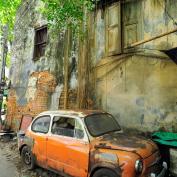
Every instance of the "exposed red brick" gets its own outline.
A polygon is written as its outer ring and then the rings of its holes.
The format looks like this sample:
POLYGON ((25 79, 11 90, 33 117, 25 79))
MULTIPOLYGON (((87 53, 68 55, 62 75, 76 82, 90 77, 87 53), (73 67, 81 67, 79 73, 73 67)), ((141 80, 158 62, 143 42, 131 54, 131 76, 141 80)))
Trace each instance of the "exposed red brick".
POLYGON ((43 71, 45 72, 35 72, 31 74, 31 77, 36 77, 37 79, 36 90, 35 97, 32 101, 32 98, 26 105, 22 106, 18 105, 16 91, 13 89, 10 90, 7 106, 8 106, 7 117, 7 125, 11 127, 14 130, 18 130, 20 121, 21 121, 22 116, 27 114, 32 116, 33 117, 40 113, 41 112, 48 110, 48 101, 49 95, 53 92, 54 92, 56 85, 56 80, 54 76, 50 73, 47 71, 43 71))

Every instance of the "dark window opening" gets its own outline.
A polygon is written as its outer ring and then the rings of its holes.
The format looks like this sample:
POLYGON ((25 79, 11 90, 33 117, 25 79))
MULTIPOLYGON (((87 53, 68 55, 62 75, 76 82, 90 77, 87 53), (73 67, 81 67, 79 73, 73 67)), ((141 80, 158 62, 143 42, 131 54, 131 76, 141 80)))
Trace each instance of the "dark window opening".
POLYGON ((172 59, 177 65, 177 47, 175 48, 174 48, 167 50, 161 50, 161 52, 163 52, 170 57, 171 61, 172 59))
POLYGON ((52 127, 52 133, 54 134, 61 135, 65 136, 74 137, 74 131, 75 123, 75 119, 71 118, 61 117, 54 117, 54 119, 52 127))
POLYGON ((35 44, 34 49, 34 60, 36 60, 45 55, 45 51, 47 42, 47 27, 45 26, 40 28, 39 28, 35 30, 35 42, 34 46, 35 44))
POLYGON ((58 135, 76 138, 79 139, 83 139, 84 137, 84 130, 83 130, 81 125, 78 120, 74 119, 75 118, 63 117, 55 116, 53 120, 53 122, 51 132, 56 135, 58 135))

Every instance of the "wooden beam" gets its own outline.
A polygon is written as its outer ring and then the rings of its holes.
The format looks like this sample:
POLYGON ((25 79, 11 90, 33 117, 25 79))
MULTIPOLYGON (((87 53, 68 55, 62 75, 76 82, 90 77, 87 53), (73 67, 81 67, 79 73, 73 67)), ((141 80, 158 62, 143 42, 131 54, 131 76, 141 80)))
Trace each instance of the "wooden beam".
POLYGON ((175 32, 177 32, 177 28, 174 29, 169 31, 161 34, 148 39, 146 39, 136 42, 125 48, 126 49, 132 48, 140 45, 154 40, 165 36, 171 34, 175 32))
POLYGON ((69 61, 70 53, 69 55, 71 43, 70 41, 71 39, 71 30, 69 27, 66 32, 66 41, 65 45, 64 58, 64 109, 67 109, 68 103, 68 92, 69 88, 68 87, 69 71, 69 61))

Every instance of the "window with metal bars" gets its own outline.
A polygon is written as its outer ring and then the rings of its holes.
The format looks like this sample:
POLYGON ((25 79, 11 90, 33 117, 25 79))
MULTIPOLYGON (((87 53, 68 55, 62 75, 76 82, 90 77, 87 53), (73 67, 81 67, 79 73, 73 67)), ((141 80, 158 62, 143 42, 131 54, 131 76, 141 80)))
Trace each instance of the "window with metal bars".
POLYGON ((35 39, 34 50, 34 54, 33 58, 34 60, 38 60, 41 57, 45 55, 45 51, 47 42, 47 26, 42 26, 44 27, 38 28, 35 30, 35 39))

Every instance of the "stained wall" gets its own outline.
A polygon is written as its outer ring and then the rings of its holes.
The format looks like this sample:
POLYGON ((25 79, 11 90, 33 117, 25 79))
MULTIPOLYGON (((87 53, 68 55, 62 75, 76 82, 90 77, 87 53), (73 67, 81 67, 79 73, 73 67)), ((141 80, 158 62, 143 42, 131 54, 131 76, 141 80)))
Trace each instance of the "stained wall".
MULTIPOLYGON (((12 45, 11 59, 10 78, 12 83, 9 96, 8 107, 8 115, 7 113, 8 124, 12 126, 13 129, 18 130, 19 126, 22 116, 28 114, 34 117, 39 113, 46 110, 55 110, 59 109, 60 102, 62 108, 64 98, 62 97, 64 90, 63 91, 64 79, 64 48, 66 40, 66 36, 65 31, 59 31, 58 29, 54 29, 48 28, 47 37, 47 43, 45 51, 45 55, 34 61, 35 33, 36 29, 47 25, 48 23, 46 19, 42 14, 40 8, 45 6, 40 0, 24 0, 18 11, 16 18, 14 33, 14 39, 12 45)), ((69 78, 68 83, 70 92, 74 92, 77 87, 77 78, 76 74, 77 70, 77 59, 74 52, 74 48, 71 48, 68 65, 69 69, 69 78)), ((75 97, 75 93, 69 97, 68 104, 73 105, 76 100, 75 97)))
POLYGON ((175 132, 177 131, 177 80, 176 82, 177 67, 175 63, 162 52, 159 50, 168 50, 177 47, 177 36, 175 32, 171 34, 136 47, 133 49, 127 47, 138 41, 139 41, 153 37, 171 30, 176 27, 172 18, 175 20, 177 17, 175 10, 177 5, 177 1, 166 0, 155 0, 139 1, 134 0, 130 1, 127 1, 121 5, 122 14, 122 39, 121 54, 113 55, 111 56, 106 53, 106 37, 101 36, 106 36, 107 22, 106 16, 108 5, 104 9, 98 9, 95 13, 95 20, 91 20, 91 24, 95 24, 94 27, 90 27, 90 35, 92 58, 92 71, 94 71, 93 77, 95 89, 94 97, 93 98, 96 102, 97 108, 106 110, 113 114, 125 129, 131 129, 148 132, 158 131, 162 129, 175 132))

